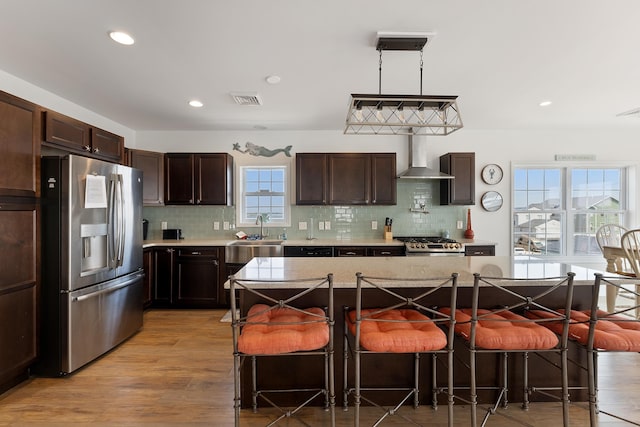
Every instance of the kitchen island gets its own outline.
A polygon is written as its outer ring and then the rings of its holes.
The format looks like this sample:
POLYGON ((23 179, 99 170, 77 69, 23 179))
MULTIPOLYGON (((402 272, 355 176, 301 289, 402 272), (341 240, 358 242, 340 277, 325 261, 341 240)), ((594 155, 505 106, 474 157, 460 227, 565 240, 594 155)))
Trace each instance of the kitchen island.
MULTIPOLYGON (((573 308, 578 310, 589 309, 595 272, 602 272, 589 266, 551 262, 529 257, 514 259, 510 257, 409 257, 299 258, 275 257, 270 258, 254 258, 236 274, 237 278, 247 280, 289 280, 307 277, 321 277, 332 272, 334 277, 335 335, 336 396, 338 405, 342 403, 342 359, 344 348, 344 324, 343 307, 353 307, 355 303, 356 272, 370 276, 405 278, 448 277, 454 272, 459 274, 458 307, 470 307, 474 272, 485 276, 519 278, 537 278, 566 275, 569 271, 575 273, 574 302, 573 308)), ((282 373, 282 367, 287 365, 287 375, 293 385, 300 379, 313 379, 321 382, 321 369, 300 364, 295 358, 285 360, 281 357, 264 360, 263 368, 259 372, 259 381, 266 383, 274 381, 273 372, 282 373)), ((382 371, 371 367, 363 372, 363 384, 374 379, 370 372, 375 372, 375 380, 387 384, 405 384, 411 379, 411 355, 381 356, 394 357, 396 361, 394 370, 382 371)), ((530 358, 530 383, 541 387, 556 384, 559 373, 555 368, 537 358, 530 358)), ((457 386, 467 386, 469 382, 469 372, 465 365, 468 360, 468 354, 462 342, 456 342, 455 382, 457 386)), ((521 358, 510 358, 509 369, 514 374, 510 378, 510 401, 522 401, 521 364, 521 358)), ((420 399, 422 404, 429 404, 431 400, 431 358, 421 358, 420 399)), ((479 380, 486 384, 495 381, 499 371, 496 355, 482 355, 480 362, 483 367, 479 380)), ((291 284, 270 283, 266 285, 256 284, 256 288, 268 289, 269 296, 282 300, 289 295, 291 284)), ((242 394, 243 407, 250 403, 250 374, 246 366, 242 373, 242 394)), ((571 386, 586 386, 586 373, 573 365, 569 374, 571 386)), ((240 294, 240 310, 244 313, 259 299, 254 295, 246 292, 240 294)), ((581 364, 586 363, 586 351, 572 343, 569 352, 570 357, 581 364)), ((449 301, 448 291, 433 294, 432 302, 434 306, 447 306, 449 301)), ((312 291, 302 303, 310 306, 319 304, 317 297, 312 291)), ((571 394, 572 400, 586 400, 586 393, 574 389, 571 394)), ((438 366, 438 378, 445 379, 444 366, 438 366)), ((481 401, 490 398, 491 391, 480 395, 481 401)), ((535 394, 531 400, 543 400, 543 396, 535 394)), ((392 403, 396 396, 389 396, 388 403, 392 403)), ((353 369, 348 372, 352 378, 353 369)), ((421 291, 415 288, 416 295, 421 291)))

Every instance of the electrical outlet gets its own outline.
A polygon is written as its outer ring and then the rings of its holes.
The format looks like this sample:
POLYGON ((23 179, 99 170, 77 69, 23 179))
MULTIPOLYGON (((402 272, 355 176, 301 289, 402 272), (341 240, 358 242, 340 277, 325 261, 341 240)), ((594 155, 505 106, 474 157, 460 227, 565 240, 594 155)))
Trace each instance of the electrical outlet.
POLYGON ((373 230, 377 230, 378 226, 378 222, 374 220, 375 221, 371 221, 371 229, 373 230))
POLYGON ((228 221, 224 221, 223 224, 223 230, 228 230, 230 229, 230 225, 228 221))
POLYGON ((166 221, 162 221, 161 224, 161 228, 162 230, 166 230, 168 227, 168 225, 166 221))
POLYGON ((319 221, 318 224, 318 229, 322 231, 326 228, 325 227, 324 221, 319 221))
POLYGON ((330 221, 326 221, 325 220, 324 225, 325 230, 331 230, 331 223, 330 221))
POLYGON ((458 220, 457 223, 457 229, 462 229, 463 227, 463 222, 462 220, 458 220))
POLYGON ((213 229, 216 230, 220 230, 220 222, 218 221, 214 221, 213 224, 213 229))
POLYGON ((307 222, 299 222, 298 225, 298 229, 301 230, 307 230, 307 222))

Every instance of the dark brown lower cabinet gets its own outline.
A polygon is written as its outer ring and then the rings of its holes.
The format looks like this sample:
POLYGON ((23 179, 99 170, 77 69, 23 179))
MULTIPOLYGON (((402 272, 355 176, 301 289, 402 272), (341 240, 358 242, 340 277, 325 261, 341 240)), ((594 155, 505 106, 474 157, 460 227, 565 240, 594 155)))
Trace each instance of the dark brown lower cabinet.
POLYGON ((145 276, 143 282, 143 306, 146 308, 150 306, 152 301, 153 289, 155 276, 153 267, 154 265, 154 253, 152 249, 144 249, 143 254, 143 268, 145 272, 145 276))
POLYGON ((172 304, 174 261, 174 248, 157 248, 153 250, 153 274, 154 276, 152 305, 156 307, 167 307, 172 304))
POLYGON ((34 201, 27 202, 20 200, 11 201, 0 198, 0 347, 0 393, 27 378, 29 366, 37 359, 37 300, 38 294, 37 251, 37 209, 34 201))
POLYGON ((175 296, 174 303, 178 306, 208 308, 217 307, 219 300, 218 292, 219 290, 219 278, 220 274, 219 253, 218 248, 179 248, 176 260, 176 269, 175 296))
POLYGON ((224 272, 220 265, 221 261, 220 255, 222 250, 218 247, 161 247, 153 249, 153 291, 152 306, 157 307, 188 308, 214 308, 225 304, 224 292, 221 288, 220 284, 222 280, 221 276, 224 272))

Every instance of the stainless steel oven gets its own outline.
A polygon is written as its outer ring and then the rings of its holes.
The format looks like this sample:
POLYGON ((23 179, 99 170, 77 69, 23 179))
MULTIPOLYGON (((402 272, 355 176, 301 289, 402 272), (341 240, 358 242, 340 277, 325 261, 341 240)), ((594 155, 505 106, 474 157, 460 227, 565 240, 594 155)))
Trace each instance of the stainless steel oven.
POLYGON ((448 238, 434 237, 428 237, 411 236, 409 237, 397 237, 397 239, 405 243, 405 254, 408 256, 465 256, 465 248, 464 244, 448 238))

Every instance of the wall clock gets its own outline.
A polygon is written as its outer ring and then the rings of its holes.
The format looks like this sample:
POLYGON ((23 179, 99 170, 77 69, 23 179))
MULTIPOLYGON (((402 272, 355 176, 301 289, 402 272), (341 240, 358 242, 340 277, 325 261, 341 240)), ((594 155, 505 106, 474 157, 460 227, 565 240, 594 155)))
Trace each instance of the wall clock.
POLYGON ((495 164, 488 164, 482 169, 481 176, 484 182, 488 184, 493 185, 498 183, 502 180, 503 176, 503 171, 499 165, 495 164))
POLYGON ((502 207, 503 203, 503 198, 501 194, 495 191, 488 191, 482 195, 481 202, 482 205, 485 210, 490 212, 494 212, 498 210, 502 207))

